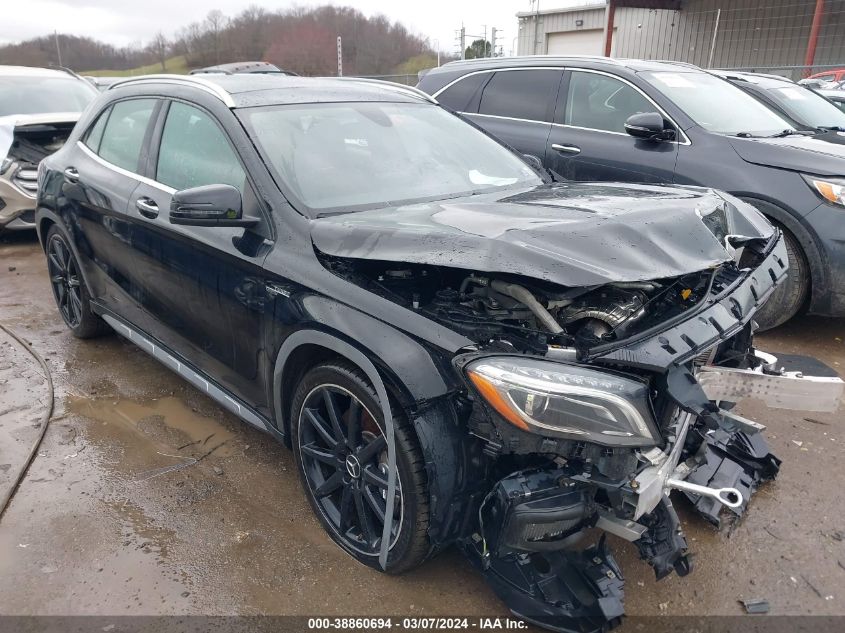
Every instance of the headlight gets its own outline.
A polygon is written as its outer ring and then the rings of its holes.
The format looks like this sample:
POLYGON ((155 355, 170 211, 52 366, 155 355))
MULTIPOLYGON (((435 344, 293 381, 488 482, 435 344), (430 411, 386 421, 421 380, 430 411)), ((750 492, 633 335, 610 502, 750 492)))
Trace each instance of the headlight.
POLYGON ((804 175, 803 177, 810 185, 821 197, 834 204, 845 206, 845 179, 823 177, 819 177, 804 175))
POLYGON ((486 402, 507 421, 524 431, 614 446, 651 446, 656 444, 646 385, 638 381, 586 368, 539 360, 505 357, 480 359, 469 364, 466 369, 469 379, 486 402))

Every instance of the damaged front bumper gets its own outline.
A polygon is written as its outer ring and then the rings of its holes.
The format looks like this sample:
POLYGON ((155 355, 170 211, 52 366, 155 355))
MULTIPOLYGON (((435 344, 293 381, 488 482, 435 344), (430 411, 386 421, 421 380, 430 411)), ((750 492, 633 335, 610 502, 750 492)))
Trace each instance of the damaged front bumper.
POLYGON ((0 174, 0 230, 18 230, 35 228, 34 215, 36 204, 37 180, 37 167, 10 162, 0 174))
MULTIPOLYGON (((673 489, 682 492, 701 516, 718 528, 724 513, 739 518, 759 484, 777 477, 781 461, 770 452, 761 432, 766 428, 731 411, 736 402, 753 397, 771 407, 820 411, 836 411, 845 386, 836 373, 814 360, 791 356, 786 363, 751 348, 752 316, 786 274, 784 240, 775 238, 767 247, 760 266, 735 280, 725 291, 685 319, 620 346, 567 357, 558 356, 561 363, 586 362, 589 366, 648 372, 654 377, 654 386, 672 412, 661 425, 662 445, 627 449, 636 458, 619 463, 631 470, 592 467, 621 449, 597 446, 581 449, 576 441, 525 438, 524 443, 537 453, 558 454, 553 466, 523 469, 499 480, 479 508, 479 530, 464 541, 464 550, 482 570, 496 592, 517 615, 553 630, 584 632, 605 630, 619 621, 624 609, 622 575, 604 542, 577 553, 572 550, 590 528, 598 528, 634 543, 659 580, 673 572, 683 576, 692 570, 687 543, 669 495, 673 489), (722 366, 714 358, 731 361, 722 366)), ((496 447, 488 441, 487 454, 494 454, 517 442, 507 431, 496 447)))
MULTIPOLYGON (((706 366, 686 375, 709 404, 709 419, 721 420, 715 427, 693 411, 701 405, 678 406, 664 430, 665 447, 637 451, 641 468, 628 479, 617 482, 591 476, 580 463, 558 458, 552 468, 528 468, 501 479, 479 507, 479 530, 464 542, 464 549, 515 614, 552 630, 585 632, 605 630, 619 622, 624 611, 623 577, 602 536, 599 544, 580 551, 572 550, 585 536, 585 529, 595 527, 634 543, 660 580, 674 571, 683 577, 692 570, 687 543, 669 495, 673 489, 683 492, 700 515, 718 528, 725 507, 737 518, 744 511, 753 492, 761 483, 776 478, 781 462, 771 454, 761 432, 766 428, 729 410, 740 398, 751 397, 777 408, 804 406, 816 411, 834 411, 839 404, 845 384, 829 369, 824 376, 810 376, 798 371, 785 371, 771 355, 755 352, 761 364, 750 370, 706 366)), ((807 358, 805 365, 819 369, 819 362, 807 358)))

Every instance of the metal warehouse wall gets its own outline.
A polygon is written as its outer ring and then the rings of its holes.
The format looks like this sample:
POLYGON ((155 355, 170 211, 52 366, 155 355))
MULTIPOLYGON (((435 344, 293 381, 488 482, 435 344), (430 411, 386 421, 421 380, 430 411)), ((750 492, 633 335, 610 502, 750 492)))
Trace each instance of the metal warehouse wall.
MULTIPOLYGON (((804 64, 816 0, 686 0, 679 11, 619 8, 615 16, 614 57, 623 57, 685 61, 706 67, 709 63, 714 34, 717 29, 712 59, 712 68, 740 68, 774 72, 797 78, 803 76, 804 64)), ((521 14, 518 39, 518 54, 542 54, 547 51, 548 33, 603 28, 606 16, 603 4, 569 10, 541 12, 540 16, 521 14), (583 20, 582 26, 576 27, 576 20, 583 20)), ((818 71, 825 66, 845 66, 845 0, 826 0, 813 68, 818 71)))
MULTIPOLYGON (((615 56, 654 59, 668 59, 689 62, 707 67, 719 8, 721 10, 711 66, 719 68, 749 68, 761 70, 777 70, 782 74, 801 75, 801 70, 785 68, 804 64, 816 0, 736 0, 732 2, 721 0, 688 0, 680 11, 621 9, 616 12, 617 33, 615 56)), ((827 0, 815 58, 816 66, 845 64, 845 0, 827 0)))
POLYGON ((605 27, 605 7, 604 2, 593 6, 579 8, 575 10, 563 10, 556 12, 545 13, 541 11, 539 16, 521 17, 518 32, 517 50, 519 55, 545 54, 547 50, 547 34, 559 32, 601 29, 605 27), (583 20, 583 25, 579 27, 575 25, 577 20, 583 20))

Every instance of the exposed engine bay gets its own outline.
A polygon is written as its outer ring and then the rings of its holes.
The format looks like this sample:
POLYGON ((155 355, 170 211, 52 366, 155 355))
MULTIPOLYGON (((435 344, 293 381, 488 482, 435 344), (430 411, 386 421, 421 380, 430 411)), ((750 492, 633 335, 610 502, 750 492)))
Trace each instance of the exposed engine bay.
POLYGON ((674 572, 685 577, 692 569, 689 547, 668 493, 679 490, 705 520, 717 527, 738 520, 758 486, 776 477, 782 462, 769 451, 761 425, 732 412, 735 402, 745 396, 760 397, 770 406, 789 408, 788 397, 777 399, 771 393, 789 393, 806 407, 833 411, 843 390, 836 373, 809 378, 753 347, 753 314, 786 272, 785 253, 779 237, 744 241, 730 260, 708 269, 675 277, 570 288, 513 275, 492 275, 438 266, 352 259, 320 255, 325 266, 351 282, 465 335, 477 344, 453 361, 470 386, 465 395, 468 431, 482 446, 487 475, 472 511, 478 515, 474 528, 459 538, 465 552, 516 615, 554 630, 600 631, 619 622, 624 612, 623 575, 603 538, 588 547, 584 542, 590 528, 598 528, 634 543, 659 580, 674 572))

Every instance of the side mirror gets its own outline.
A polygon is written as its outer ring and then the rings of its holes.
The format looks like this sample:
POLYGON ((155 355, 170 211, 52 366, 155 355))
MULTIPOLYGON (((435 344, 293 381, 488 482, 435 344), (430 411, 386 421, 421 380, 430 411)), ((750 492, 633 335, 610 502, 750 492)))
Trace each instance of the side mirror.
POLYGON ((657 141, 672 140, 675 138, 675 130, 665 128, 665 123, 662 115, 656 112, 648 112, 631 115, 627 120, 624 126, 627 133, 632 136, 638 138, 657 141))
POLYGON ((248 227, 258 223, 258 218, 243 217, 241 192, 231 185, 219 184, 213 184, 178 191, 172 195, 169 219, 172 224, 202 226, 248 227))
POLYGON ((524 160, 532 166, 536 170, 543 172, 544 168, 542 161, 537 156, 530 154, 523 154, 522 156, 524 160))

